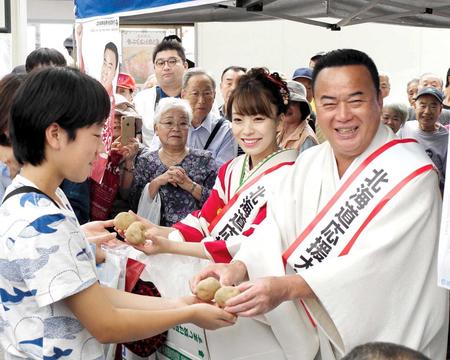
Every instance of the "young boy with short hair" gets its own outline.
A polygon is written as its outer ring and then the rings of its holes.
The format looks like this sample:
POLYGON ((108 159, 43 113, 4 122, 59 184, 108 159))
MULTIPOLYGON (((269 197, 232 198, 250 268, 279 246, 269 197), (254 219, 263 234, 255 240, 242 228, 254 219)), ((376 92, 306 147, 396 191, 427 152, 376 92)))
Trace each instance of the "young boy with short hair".
POLYGON ((194 304, 193 298, 163 299, 136 295, 100 286, 97 279, 94 256, 85 235, 106 233, 105 227, 112 225, 112 221, 91 223, 81 228, 64 194, 58 187, 64 178, 80 183, 86 179, 101 148, 101 131, 110 107, 108 95, 100 83, 72 68, 47 68, 30 75, 18 91, 12 107, 10 133, 15 156, 23 166, 21 172, 7 189, 4 201, 0 208, 0 294, 2 302, 0 309, 0 341, 8 354, 7 358, 58 358, 62 356, 75 359, 103 359, 102 343, 126 342, 150 337, 180 323, 191 322, 201 327, 212 329, 233 324, 235 316, 209 304, 194 304))

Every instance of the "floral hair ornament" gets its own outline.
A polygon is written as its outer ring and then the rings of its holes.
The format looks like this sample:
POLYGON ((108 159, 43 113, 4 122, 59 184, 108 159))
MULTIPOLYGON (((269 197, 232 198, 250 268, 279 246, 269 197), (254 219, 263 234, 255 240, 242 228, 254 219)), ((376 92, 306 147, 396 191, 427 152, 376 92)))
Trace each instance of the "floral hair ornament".
POLYGON ((278 72, 271 73, 273 74, 266 73, 266 77, 275 85, 276 85, 279 90, 283 100, 284 105, 288 105, 289 101, 289 90, 285 81, 283 81, 278 72))

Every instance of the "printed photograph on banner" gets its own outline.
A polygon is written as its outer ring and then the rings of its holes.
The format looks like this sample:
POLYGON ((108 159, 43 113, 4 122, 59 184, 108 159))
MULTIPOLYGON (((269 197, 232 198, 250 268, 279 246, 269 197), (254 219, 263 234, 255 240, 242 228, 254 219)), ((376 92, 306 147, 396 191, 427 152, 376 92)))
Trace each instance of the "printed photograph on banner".
MULTIPOLYGON (((438 286, 448 289, 450 289, 450 177, 446 177, 444 191, 442 207, 442 213, 440 231, 438 259, 438 286)), ((450 174, 450 162, 447 160, 446 169, 446 174, 450 174)), ((447 152, 450 150, 450 143, 449 141, 447 152)))
POLYGON ((121 61, 121 36, 119 28, 119 17, 108 17, 85 22, 77 22, 75 32, 77 47, 77 62, 80 69, 100 81, 105 87, 111 96, 116 85, 118 72, 121 61))
POLYGON ((128 73, 132 75, 136 81, 138 87, 143 88, 144 84, 151 75, 154 74, 154 69, 152 60, 152 56, 155 46, 166 36, 174 33, 174 29, 124 29, 121 31, 122 35, 122 61, 120 69, 121 72, 128 73))
MULTIPOLYGON (((77 48, 77 63, 80 70, 99 80, 105 88, 108 93, 111 103, 111 109, 114 109, 114 94, 117 82, 118 72, 121 59, 121 36, 119 28, 119 17, 106 17, 84 22, 77 22, 75 28, 75 33, 77 48)), ((108 159, 108 156, 111 148, 113 133, 114 111, 111 111, 109 116, 106 120, 103 128, 102 137, 104 152, 99 154, 99 156, 93 165, 90 177, 98 183, 102 182, 108 159)))

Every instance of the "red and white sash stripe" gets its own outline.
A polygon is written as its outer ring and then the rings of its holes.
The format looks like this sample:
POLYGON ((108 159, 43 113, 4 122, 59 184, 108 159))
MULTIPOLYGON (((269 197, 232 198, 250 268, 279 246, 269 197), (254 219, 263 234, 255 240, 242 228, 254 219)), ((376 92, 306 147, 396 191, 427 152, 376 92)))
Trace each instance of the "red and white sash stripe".
POLYGON ((348 254, 361 233, 386 204, 393 197, 407 184, 416 177, 423 173, 435 169, 430 161, 425 160, 421 157, 407 156, 407 154, 418 146, 416 141, 412 139, 401 139, 388 142, 375 151, 362 162, 342 185, 336 193, 282 256, 283 262, 288 272, 294 271, 299 272, 327 261, 332 258, 348 254), (413 159, 407 162, 397 161, 402 158, 413 159))

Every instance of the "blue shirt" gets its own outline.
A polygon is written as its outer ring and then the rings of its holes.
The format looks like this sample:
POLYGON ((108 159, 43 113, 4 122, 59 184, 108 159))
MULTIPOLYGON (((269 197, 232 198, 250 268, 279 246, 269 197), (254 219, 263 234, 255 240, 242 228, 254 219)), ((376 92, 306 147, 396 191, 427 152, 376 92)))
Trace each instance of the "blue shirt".
MULTIPOLYGON (((219 167, 228 161, 236 157, 237 155, 237 144, 232 134, 229 120, 224 119, 223 123, 216 134, 214 138, 206 150, 210 151, 219 167)), ((187 144, 189 148, 199 149, 203 149, 214 127, 221 118, 210 112, 201 125, 195 128, 192 125, 189 130, 187 144)))

